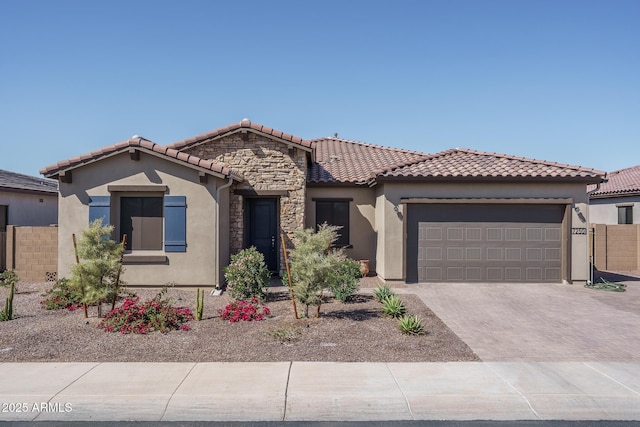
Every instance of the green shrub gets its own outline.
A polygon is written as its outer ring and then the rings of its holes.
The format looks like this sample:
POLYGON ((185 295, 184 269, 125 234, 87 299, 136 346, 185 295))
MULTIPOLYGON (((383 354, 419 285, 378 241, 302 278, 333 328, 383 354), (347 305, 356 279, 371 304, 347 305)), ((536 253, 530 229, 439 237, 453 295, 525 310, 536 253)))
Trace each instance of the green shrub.
POLYGON ((231 263, 225 269, 224 273, 227 284, 227 290, 234 299, 239 300, 247 300, 253 298, 257 298, 262 301, 265 299, 267 290, 269 285, 270 273, 265 263, 263 254, 257 251, 255 247, 251 247, 231 256, 231 263))
POLYGON ((277 327, 269 331, 269 335, 283 344, 294 342, 298 340, 301 333, 300 327, 290 326, 283 326, 281 327, 277 327))
POLYGON ((380 285, 374 289, 374 295, 377 301, 381 303, 390 296, 395 295, 394 293, 388 285, 380 285))
POLYGON ((399 318, 406 314, 406 307, 401 299, 396 295, 392 295, 382 301, 384 314, 393 318, 399 318))
POLYGON ((360 264, 356 261, 348 259, 341 262, 333 269, 329 273, 327 279, 329 287, 335 298, 343 302, 348 301, 359 289, 359 278, 361 277, 360 264))
POLYGON ((420 335, 424 334, 423 325, 422 320, 416 315, 410 315, 408 316, 404 316, 400 319, 399 323, 399 327, 402 332, 406 334, 415 335, 420 335))
MULTIPOLYGON (((79 289, 71 284, 69 280, 65 278, 61 278, 56 281, 52 288, 40 295, 45 298, 40 302, 41 308, 48 310, 55 310, 66 309, 70 311, 74 311, 80 309, 82 306, 82 295, 79 289)), ((117 299, 119 300, 127 297, 132 298, 136 296, 135 293, 120 287, 117 299)))
POLYGON ((82 296, 80 291, 69 283, 69 279, 62 278, 57 280, 53 287, 43 294, 41 296, 46 298, 39 303, 45 310, 53 310, 66 309, 72 311, 79 309, 82 303, 82 296))
POLYGON ((0 273, 0 286, 5 287, 11 287, 12 284, 14 287, 14 292, 17 292, 17 287, 15 287, 19 280, 19 278, 17 274, 14 270, 6 270, 0 273))

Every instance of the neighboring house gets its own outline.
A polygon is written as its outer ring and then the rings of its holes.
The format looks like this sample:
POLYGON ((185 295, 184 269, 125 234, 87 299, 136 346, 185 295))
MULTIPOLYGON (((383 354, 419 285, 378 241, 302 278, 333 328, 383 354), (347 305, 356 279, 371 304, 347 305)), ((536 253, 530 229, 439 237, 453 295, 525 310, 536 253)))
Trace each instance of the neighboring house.
MULTIPOLYGON (((55 248, 57 244, 44 236, 35 243, 32 234, 30 239, 23 239, 22 234, 31 232, 32 227, 55 225, 58 221, 58 183, 54 180, 26 175, 8 171, 0 170, 0 271, 7 269, 15 269, 23 280, 45 280, 47 273, 54 273, 57 260, 55 248), (9 228, 9 234, 7 226, 15 226, 22 227, 20 232, 16 232, 16 228, 9 228)), ((55 229, 47 233, 50 237, 55 237, 55 229)))
POLYGON ((224 281, 222 272, 232 254, 252 245, 262 252, 270 269, 281 274, 285 267, 279 236, 283 233, 289 246, 293 231, 325 222, 343 226, 338 244, 346 247, 349 257, 369 260, 371 269, 384 281, 429 282, 451 281, 562 282, 583 282, 589 279, 586 185, 602 182, 603 171, 491 153, 454 149, 433 155, 333 138, 305 140, 246 120, 163 147, 138 137, 46 167, 40 172, 60 182, 59 276, 65 276, 74 262, 70 235, 79 233, 94 217, 115 225, 115 239, 128 234, 124 279, 131 285, 159 285, 172 281, 182 285, 218 285, 224 281))
POLYGON ((590 192, 590 205, 589 210, 591 224, 640 224, 640 165, 608 173, 608 180, 598 186, 592 184, 588 189, 590 192))
POLYGON ((11 172, 4 170, 0 170, 0 232, 6 231, 7 225, 30 226, 47 226, 58 223, 58 183, 54 180, 11 172))
POLYGON ((612 172, 607 177, 607 181, 599 185, 589 185, 588 190, 590 199, 589 216, 593 231, 592 248, 593 265, 599 270, 623 272, 636 271, 640 269, 640 165, 612 172))

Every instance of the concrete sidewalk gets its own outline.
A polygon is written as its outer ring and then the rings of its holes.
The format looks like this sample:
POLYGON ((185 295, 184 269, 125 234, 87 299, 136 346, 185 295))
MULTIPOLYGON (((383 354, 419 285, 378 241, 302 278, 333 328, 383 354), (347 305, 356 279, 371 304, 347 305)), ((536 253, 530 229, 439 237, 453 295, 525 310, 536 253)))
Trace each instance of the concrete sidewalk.
POLYGON ((362 363, 279 362, 271 363, 0 363, 0 421, 58 420, 63 421, 108 421, 123 420, 146 421, 231 421, 325 420, 329 421, 426 420, 442 419, 457 420, 640 420, 640 363, 608 362, 532 362, 362 363))

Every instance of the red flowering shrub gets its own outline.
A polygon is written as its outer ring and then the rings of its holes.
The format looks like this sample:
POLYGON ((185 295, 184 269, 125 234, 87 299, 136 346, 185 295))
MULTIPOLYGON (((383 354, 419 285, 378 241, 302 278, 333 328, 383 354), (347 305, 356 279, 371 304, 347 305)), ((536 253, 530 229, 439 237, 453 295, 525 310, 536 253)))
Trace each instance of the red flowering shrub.
POLYGON ((42 308, 49 310, 53 310, 66 309, 70 311, 74 311, 80 308, 82 299, 80 292, 69 284, 67 279, 62 278, 57 281, 53 287, 41 296, 46 297, 44 300, 40 301, 42 308))
POLYGON ((261 306, 257 298, 251 298, 251 301, 236 301, 227 305, 224 310, 219 310, 222 319, 227 320, 231 323, 241 321, 251 321, 255 320, 258 321, 263 319, 270 314, 269 308, 265 306, 261 306))
POLYGON ((109 332, 120 332, 124 334, 133 333, 145 334, 154 331, 159 331, 165 333, 171 330, 190 330, 190 326, 186 323, 194 318, 190 309, 184 308, 173 307, 167 299, 161 299, 162 292, 149 301, 139 303, 139 297, 131 298, 127 298, 121 306, 116 308, 106 315, 104 319, 99 323, 98 327, 109 332))

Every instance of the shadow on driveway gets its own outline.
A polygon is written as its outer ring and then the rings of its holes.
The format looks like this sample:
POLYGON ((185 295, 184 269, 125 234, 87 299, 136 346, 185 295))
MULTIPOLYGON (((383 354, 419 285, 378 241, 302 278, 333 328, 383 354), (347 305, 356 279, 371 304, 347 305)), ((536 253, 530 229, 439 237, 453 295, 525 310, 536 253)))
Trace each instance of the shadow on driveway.
POLYGON ((601 279, 611 282, 633 282, 640 281, 640 277, 633 275, 630 273, 604 271, 594 270, 594 282, 597 282, 601 279))

